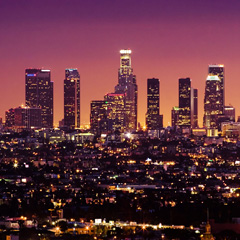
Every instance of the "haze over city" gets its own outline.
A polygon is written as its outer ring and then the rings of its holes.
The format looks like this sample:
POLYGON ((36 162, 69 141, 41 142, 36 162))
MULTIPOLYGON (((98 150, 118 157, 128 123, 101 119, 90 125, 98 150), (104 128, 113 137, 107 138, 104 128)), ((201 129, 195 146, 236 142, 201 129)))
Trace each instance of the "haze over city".
POLYGON ((54 121, 56 125, 63 117, 63 84, 65 68, 78 68, 81 78, 81 124, 89 124, 90 101, 99 99, 103 99, 104 94, 112 92, 117 82, 117 76, 119 65, 119 49, 128 48, 132 50, 132 67, 137 80, 138 88, 138 122, 145 123, 147 86, 147 78, 160 78, 160 112, 163 116, 164 126, 170 125, 171 119, 171 107, 178 105, 178 79, 188 77, 192 78, 192 86, 198 89, 199 93, 198 103, 199 107, 199 124, 202 126, 204 89, 208 71, 208 64, 216 63, 225 65, 225 101, 227 105, 232 104, 236 109, 236 116, 240 115, 238 87, 240 72, 239 68, 240 54, 240 23, 239 18, 240 2, 236 0, 226 1, 175 1, 141 1, 137 0, 127 1, 78 1, 74 0, 66 1, 61 0, 41 1, 10 0, 0 2, 0 25, 1 29, 0 48, 0 62, 1 66, 0 77, 2 85, 0 92, 1 99, 0 114, 3 118, 7 109, 18 106, 25 103, 25 69, 29 67, 51 69, 51 79, 54 83, 54 121))

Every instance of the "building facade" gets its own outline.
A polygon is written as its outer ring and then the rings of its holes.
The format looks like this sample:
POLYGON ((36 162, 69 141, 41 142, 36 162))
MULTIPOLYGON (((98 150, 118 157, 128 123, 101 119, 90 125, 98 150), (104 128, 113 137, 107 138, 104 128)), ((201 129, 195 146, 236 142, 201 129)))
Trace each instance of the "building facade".
POLYGON ((181 127, 187 127, 187 128, 191 127, 191 79, 189 78, 183 78, 179 79, 179 124, 177 124, 181 127))
POLYGON ((79 73, 77 69, 67 69, 65 70, 64 91, 64 126, 69 128, 72 129, 76 128, 80 128, 80 77, 79 73))
POLYGON ((121 131, 125 131, 126 129, 126 123, 125 125, 126 117, 126 109, 125 105, 126 99, 126 94, 113 93, 109 93, 104 96, 104 99, 107 105, 107 115, 108 119, 112 121, 112 130, 114 131, 116 130, 121 131))
POLYGON ((50 70, 36 69, 26 69, 25 72, 25 99, 26 107, 33 108, 41 108, 42 112, 41 114, 42 118, 42 127, 48 128, 52 128, 53 126, 53 82, 51 82, 51 79, 50 70))
POLYGON ((136 77, 137 76, 133 75, 133 70, 131 66, 131 50, 120 50, 120 67, 118 71, 118 83, 116 87, 115 88, 115 93, 118 94, 123 94, 126 96, 125 101, 125 111, 126 109, 125 115, 126 113, 125 120, 125 129, 128 130, 133 130, 137 129, 137 96, 138 96, 137 92, 138 90, 136 82, 136 77))
POLYGON ((217 136, 218 132, 218 120, 219 116, 223 114, 223 110, 221 100, 222 99, 221 92, 221 82, 220 78, 216 75, 215 76, 211 75, 207 77, 205 90, 204 105, 204 117, 203 124, 204 126, 207 130, 207 135, 210 136, 217 136))
POLYGON ((221 125, 222 135, 225 137, 229 137, 229 138, 233 137, 237 137, 236 138, 240 136, 240 123, 238 122, 223 122, 221 125))
POLYGON ((198 89, 191 88, 191 124, 192 128, 198 128, 198 89))
POLYGON ((12 108, 8 110, 5 112, 5 126, 8 127, 12 127, 14 125, 15 121, 14 109, 12 108))
POLYGON ((110 120, 108 119, 107 114, 107 101, 103 100, 93 100, 95 101, 91 101, 91 105, 90 122, 90 127, 91 131, 95 134, 107 133, 111 128, 110 120))
POLYGON ((235 122, 235 108, 232 106, 224 106, 224 116, 229 119, 229 121, 235 122))
POLYGON ((148 130, 156 130, 161 128, 163 124, 162 123, 162 118, 159 114, 160 110, 160 101, 159 92, 160 88, 159 79, 153 78, 147 80, 147 105, 146 122, 146 126, 148 130))
POLYGON ((179 107, 176 106, 172 108, 171 113, 171 118, 172 126, 175 130, 178 125, 179 127, 179 107))
POLYGON ((222 64, 216 64, 212 65, 209 65, 208 72, 209 75, 212 76, 218 76, 220 83, 220 95, 219 99, 220 105, 222 109, 221 108, 222 113, 224 111, 225 101, 225 88, 224 90, 225 80, 224 65, 222 64))
POLYGON ((20 107, 16 108, 12 108, 7 111, 6 112, 6 124, 4 124, 8 127, 20 127, 29 129, 33 127, 34 128, 41 128, 42 126, 42 110, 43 109, 39 108, 20 107))

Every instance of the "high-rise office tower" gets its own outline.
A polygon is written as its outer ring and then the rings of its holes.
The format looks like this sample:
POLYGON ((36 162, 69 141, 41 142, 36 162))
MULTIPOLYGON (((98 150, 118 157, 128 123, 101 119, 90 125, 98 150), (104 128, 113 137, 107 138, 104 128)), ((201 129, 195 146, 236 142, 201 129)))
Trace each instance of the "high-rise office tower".
POLYGON ((198 89, 191 88, 191 124, 192 128, 198 128, 198 89))
POLYGON ((218 76, 220 81, 220 99, 219 99, 222 110, 222 112, 224 111, 225 101, 225 91, 224 87, 225 83, 224 65, 222 64, 217 64, 213 65, 209 65, 208 72, 209 75, 212 76, 218 76))
POLYGON ((147 80, 147 106, 146 121, 146 125, 148 130, 156 130, 162 127, 161 117, 159 114, 159 102, 160 104, 159 97, 159 79, 152 78, 147 80))
POLYGON ((222 101, 221 103, 222 95, 221 86, 221 82, 220 78, 216 75, 215 76, 211 75, 207 77, 205 90, 204 105, 204 121, 203 125, 207 130, 207 136, 217 136, 218 132, 217 130, 218 128, 218 121, 219 115, 223 115, 222 101))
POLYGON ((64 91, 64 126, 65 126, 72 129, 76 128, 80 128, 80 76, 77 69, 67 69, 65 70, 64 91))
POLYGON ((179 80, 179 126, 182 127, 191 127, 191 79, 189 78, 182 78, 180 79, 179 80))
POLYGON ((117 130, 122 131, 126 130, 125 118, 126 116, 126 110, 125 106, 126 96, 125 94, 109 93, 104 96, 104 99, 107 105, 107 113, 108 119, 112 121, 112 130, 117 130))
POLYGON ((172 126, 175 130, 178 125, 179 127, 179 107, 175 106, 176 107, 173 107, 171 111, 171 116, 172 126))
POLYGON ((125 104, 126 115, 125 120, 125 124, 126 130, 132 130, 137 129, 137 90, 136 77, 137 76, 133 75, 133 70, 131 66, 131 50, 120 50, 120 67, 118 73, 118 83, 116 87, 115 88, 115 93, 121 94, 125 94, 126 95, 125 104))
POLYGON ((99 134, 108 132, 109 129, 110 131, 110 122, 108 118, 107 117, 107 101, 103 100, 95 100, 91 102, 90 124, 91 131, 95 134, 99 134))
POLYGON ((42 110, 42 127, 50 128, 53 127, 53 82, 51 82, 50 77, 50 70, 36 69, 26 69, 25 74, 26 74, 25 83, 25 95, 26 107, 35 108, 41 108, 42 110))

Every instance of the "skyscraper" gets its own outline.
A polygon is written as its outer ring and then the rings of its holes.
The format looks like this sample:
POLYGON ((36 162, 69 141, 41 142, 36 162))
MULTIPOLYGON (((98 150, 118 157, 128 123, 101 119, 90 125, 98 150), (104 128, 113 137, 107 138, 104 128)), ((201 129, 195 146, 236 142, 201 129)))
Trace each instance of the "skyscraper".
POLYGON ((197 128, 198 126, 198 89, 191 88, 191 124, 192 128, 197 128))
POLYGON ((101 100, 95 100, 91 102, 91 106, 90 121, 90 125, 91 131, 95 134, 101 134, 102 132, 106 132, 109 130, 110 130, 109 122, 107 116, 107 101, 101 100))
POLYGON ((120 94, 126 94, 125 105, 126 114, 125 119, 125 126, 126 130, 133 130, 137 128, 137 90, 136 77, 137 76, 133 75, 133 70, 131 66, 131 50, 120 50, 120 67, 118 71, 118 83, 116 87, 115 88, 115 93, 120 94))
POLYGON ((50 77, 50 70, 36 69, 26 69, 25 72, 25 95, 26 107, 35 108, 41 108, 42 110, 42 126, 45 127, 49 128, 53 127, 53 82, 51 82, 50 77))
POLYGON ((112 127, 114 131, 117 130, 122 131, 126 130, 125 120, 126 114, 125 115, 126 110, 125 106, 126 96, 125 94, 109 93, 104 96, 104 99, 107 105, 107 112, 108 120, 109 118, 112 122, 112 127))
POLYGON ((222 112, 224 112, 225 100, 225 91, 224 87, 225 83, 224 65, 222 64, 216 64, 214 65, 209 65, 208 72, 209 75, 212 76, 218 76, 220 81, 220 100, 219 98, 220 105, 222 109, 222 112))
POLYGON ((189 78, 182 78, 180 79, 179 80, 179 126, 182 127, 191 127, 191 79, 189 78))
POLYGON ((64 126, 65 126, 72 129, 76 128, 80 128, 80 76, 77 69, 67 69, 65 70, 64 91, 64 126))
POLYGON ((204 105, 204 121, 203 125, 207 130, 207 135, 210 136, 216 136, 218 132, 217 133, 218 125, 218 121, 219 115, 223 115, 222 102, 221 81, 219 77, 217 75, 213 76, 214 75, 210 75, 207 77, 205 90, 204 105))
POLYGON ((171 113, 171 118, 172 126, 176 131, 177 126, 179 126, 179 107, 176 106, 172 108, 171 113))
POLYGON ((152 78, 147 80, 147 106, 146 121, 146 125, 148 130, 156 130, 162 127, 161 119, 162 119, 160 115, 159 114, 159 102, 160 104, 159 97, 159 79, 152 78))

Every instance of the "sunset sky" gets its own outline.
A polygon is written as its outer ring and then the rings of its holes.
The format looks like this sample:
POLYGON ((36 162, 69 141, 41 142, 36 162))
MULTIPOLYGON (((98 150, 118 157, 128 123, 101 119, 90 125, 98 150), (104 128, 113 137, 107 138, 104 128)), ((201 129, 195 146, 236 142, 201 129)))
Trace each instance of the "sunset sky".
POLYGON ((233 105, 236 109, 236 116, 240 115, 240 0, 120 0, 0 0, 0 79, 1 83, 0 92, 0 116, 5 117, 5 111, 10 108, 18 106, 25 103, 25 68, 43 68, 51 70, 54 83, 54 121, 56 125, 63 117, 63 84, 65 68, 78 68, 81 78, 81 123, 89 123, 90 105, 90 100, 101 100, 106 93, 114 91, 114 87, 117 83, 117 76, 120 60, 119 49, 132 48, 132 64, 134 72, 137 77, 138 91, 138 121, 144 124, 147 101, 147 78, 160 78, 160 111, 164 116, 164 126, 169 125, 171 120, 171 108, 178 105, 178 79, 188 77, 192 78, 192 86, 199 89, 199 122, 202 126, 204 88, 209 64, 219 63, 225 65, 225 103, 233 105))

